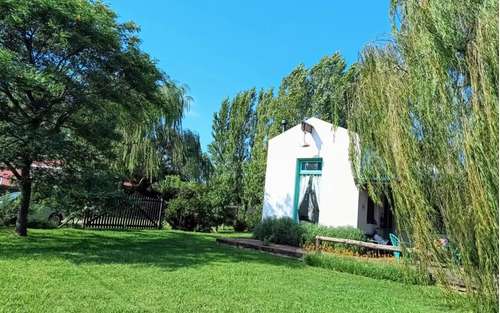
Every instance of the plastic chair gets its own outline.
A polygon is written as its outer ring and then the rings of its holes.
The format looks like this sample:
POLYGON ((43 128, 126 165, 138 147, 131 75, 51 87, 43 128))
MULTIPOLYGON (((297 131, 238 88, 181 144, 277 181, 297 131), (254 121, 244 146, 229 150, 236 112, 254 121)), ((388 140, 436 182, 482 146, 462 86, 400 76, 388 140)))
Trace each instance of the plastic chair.
MULTIPOLYGON (((453 253, 455 256, 455 263, 460 266, 462 265, 462 260, 461 255, 458 251, 460 250, 457 248, 455 248, 453 252, 453 253)), ((447 241, 445 245, 445 246, 449 251, 450 249, 450 243, 447 241)))
MULTIPOLYGON (((389 234, 390 240, 391 242, 394 247, 400 247, 399 242, 399 238, 395 235, 391 233, 389 234)), ((394 256, 395 255, 397 259, 397 262, 399 265, 400 261, 400 252, 394 252, 394 256)))

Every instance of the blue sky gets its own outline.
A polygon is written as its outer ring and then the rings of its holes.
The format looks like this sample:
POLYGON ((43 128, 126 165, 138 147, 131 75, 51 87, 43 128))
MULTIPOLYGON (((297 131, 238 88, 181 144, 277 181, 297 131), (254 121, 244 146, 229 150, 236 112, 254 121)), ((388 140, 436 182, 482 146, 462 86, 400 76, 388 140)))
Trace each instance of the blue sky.
POLYGON ((271 1, 222 1, 108 0, 111 8, 118 14, 121 21, 133 20, 141 29, 142 49, 158 61, 159 66, 174 80, 189 86, 194 100, 183 121, 183 127, 199 133, 203 150, 212 141, 211 130, 213 113, 219 109, 221 101, 227 97, 234 97, 238 91, 254 87, 267 89, 272 86, 278 89, 282 79, 301 63, 309 67, 317 63, 324 55, 340 51, 349 65, 355 62, 364 44, 374 40, 390 31, 390 22, 388 13, 389 1, 271 1))

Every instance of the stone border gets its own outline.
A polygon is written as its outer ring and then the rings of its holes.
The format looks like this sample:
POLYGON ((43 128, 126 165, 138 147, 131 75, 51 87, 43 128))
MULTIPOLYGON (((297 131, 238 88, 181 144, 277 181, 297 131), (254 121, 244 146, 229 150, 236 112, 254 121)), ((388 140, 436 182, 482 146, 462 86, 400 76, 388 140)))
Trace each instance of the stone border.
POLYGON ((305 251, 299 248, 290 246, 274 244, 270 244, 269 246, 264 246, 260 240, 252 239, 226 239, 218 238, 216 240, 217 244, 246 249, 253 250, 276 255, 293 259, 300 260, 305 253, 305 251))

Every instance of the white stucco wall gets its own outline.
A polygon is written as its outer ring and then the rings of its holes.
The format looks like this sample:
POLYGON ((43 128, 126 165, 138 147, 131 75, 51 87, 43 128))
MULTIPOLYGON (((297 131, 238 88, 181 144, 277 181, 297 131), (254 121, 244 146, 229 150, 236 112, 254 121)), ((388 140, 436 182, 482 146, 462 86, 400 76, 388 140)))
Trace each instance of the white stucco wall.
POLYGON ((323 158, 323 165, 321 183, 321 193, 319 197, 320 212, 319 217, 319 224, 329 226, 344 226, 348 225, 358 227, 359 192, 354 182, 349 159, 349 138, 347 129, 339 127, 334 131, 331 124, 315 118, 305 121, 315 127, 312 134, 306 134, 305 141, 311 146, 302 148, 304 135, 300 128, 300 124, 269 140, 263 213, 263 218, 272 216, 279 217, 287 216, 293 218, 295 214, 294 206, 297 160, 307 158, 323 158))

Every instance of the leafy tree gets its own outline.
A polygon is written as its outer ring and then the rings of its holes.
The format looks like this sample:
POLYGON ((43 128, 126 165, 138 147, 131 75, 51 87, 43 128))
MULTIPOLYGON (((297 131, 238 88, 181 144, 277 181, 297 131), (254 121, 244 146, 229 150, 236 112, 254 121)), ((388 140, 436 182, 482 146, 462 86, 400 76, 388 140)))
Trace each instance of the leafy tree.
POLYGON ((346 127, 347 106, 345 99, 349 94, 351 84, 357 79, 357 65, 346 71, 346 64, 339 52, 329 56, 327 55, 310 69, 301 64, 284 78, 276 98, 273 88, 265 92, 261 90, 258 95, 256 111, 252 106, 241 105, 236 108, 245 93, 239 93, 233 101, 224 100, 218 113, 214 114, 213 134, 214 140, 209 149, 215 169, 211 182, 214 200, 217 205, 236 205, 243 208, 238 217, 252 227, 261 217, 267 154, 267 140, 281 133, 281 121, 286 119, 291 126, 313 116, 332 121, 336 125, 346 127))
POLYGON ((180 175, 181 178, 186 181, 208 182, 212 169, 212 165, 208 155, 203 153, 201 147, 198 134, 194 133, 189 130, 184 130, 177 132, 173 131, 167 143, 167 148, 164 153, 167 159, 165 161, 165 175, 180 175))
POLYGON ((248 91, 241 92, 231 101, 228 99, 224 100, 218 113, 214 113, 214 121, 212 134, 214 141, 210 144, 208 149, 214 165, 214 172, 210 181, 212 193, 213 206, 220 209, 230 205, 235 206, 241 206, 243 203, 243 179, 244 175, 243 168, 245 163, 248 162, 250 155, 250 148, 253 138, 255 118, 254 110, 255 102, 255 88, 248 91))
POLYGON ((26 224, 33 180, 37 174, 31 171, 31 164, 35 161, 58 160, 62 166, 73 163, 80 152, 87 151, 88 158, 101 157, 110 157, 116 141, 121 136, 117 129, 137 129, 134 118, 141 122, 147 120, 148 112, 158 110, 175 115, 161 86, 168 86, 168 80, 148 55, 139 50, 139 40, 135 35, 139 28, 131 22, 118 23, 114 12, 103 3, 72 0, 7 0, 0 3, 0 147, 0 161, 13 171, 19 183, 22 195, 16 226, 16 233, 23 236, 27 235, 26 224))
POLYGON ((446 269, 438 268, 434 276, 447 286, 450 273, 463 280, 474 304, 473 311, 498 311, 499 183, 498 168, 499 164, 498 127, 499 110, 498 83, 498 1, 401 1, 392 1, 390 11, 393 26, 392 39, 388 44, 380 46, 371 43, 365 47, 361 56, 359 80, 349 116, 349 128, 359 135, 362 151, 354 144, 352 160, 363 160, 361 172, 358 162, 352 162, 361 183, 366 183, 371 193, 379 197, 389 192, 393 197, 393 204, 400 232, 408 235, 420 261, 417 265, 425 269, 435 261, 448 263, 446 269), (449 238, 450 252, 435 242, 443 233, 449 238), (380 184, 372 179, 382 177, 388 178, 387 184, 380 184), (457 252, 460 256, 462 268, 457 266, 457 252))
POLYGON ((348 95, 349 87, 357 76, 357 69, 356 64, 346 71, 346 64, 340 53, 336 52, 332 56, 327 55, 311 68, 305 68, 302 63, 284 78, 278 92, 278 96, 274 97, 274 90, 270 89, 266 92, 261 91, 258 99, 255 138, 255 143, 252 147, 250 160, 245 169, 245 181, 244 190, 246 203, 250 209, 248 221, 252 221, 252 225, 261 218, 262 203, 264 196, 264 187, 267 153, 267 140, 281 133, 281 120, 287 120, 289 125, 294 125, 310 117, 316 117, 330 121, 339 126, 346 127, 346 118, 348 109, 345 99, 348 95))
POLYGON ((270 126, 271 118, 268 113, 269 108, 273 106, 272 102, 276 100, 273 93, 275 91, 271 88, 265 92, 261 89, 258 96, 256 118, 255 133, 251 149, 250 160, 244 166, 244 202, 247 209, 245 221, 249 228, 253 228, 262 216, 262 207, 264 196, 264 187, 267 158, 267 146, 268 134, 270 126))
POLYGON ((34 176, 31 200, 31 207, 42 204, 48 206, 53 210, 60 212, 65 212, 65 216, 70 216, 78 218, 82 218, 87 209, 101 212, 115 208, 115 204, 118 200, 122 200, 125 195, 123 188, 120 188, 123 178, 118 171, 110 169, 108 160, 104 159, 95 158, 84 160, 72 159, 73 162, 65 165, 63 170, 39 170, 36 176, 34 176))
POLYGON ((347 122, 348 102, 345 100, 348 95, 350 86, 356 80, 358 73, 358 67, 356 63, 347 69, 345 59, 337 52, 331 56, 325 55, 320 62, 312 67, 309 72, 309 77, 312 87, 311 105, 307 112, 307 117, 314 116, 327 121, 331 121, 334 125, 347 128, 347 122))
POLYGON ((214 113, 213 119, 212 132, 213 142, 207 147, 214 165, 216 168, 224 165, 224 159, 227 152, 227 138, 229 130, 228 131, 230 105, 229 98, 222 101, 219 111, 214 113))
POLYGON ((208 150, 214 169, 214 176, 213 174, 210 181, 211 189, 211 197, 215 207, 219 207, 227 205, 230 203, 230 194, 226 188, 230 184, 227 172, 228 164, 226 164, 228 152, 228 145, 227 138, 229 135, 229 119, 230 105, 229 98, 228 98, 221 102, 221 106, 218 112, 214 113, 212 131, 213 142, 208 146, 208 150))
POLYGON ((345 60, 338 51, 331 56, 326 55, 315 65, 311 68, 306 68, 301 64, 291 72, 288 76, 284 77, 282 83, 279 88, 277 99, 268 110, 272 126, 270 128, 269 133, 270 139, 281 132, 281 120, 287 120, 290 125, 295 125, 308 118, 315 117, 329 121, 338 126, 347 127, 346 120, 346 113, 348 109, 344 100, 348 91, 348 87, 356 76, 356 64, 346 71, 345 60))
POLYGON ((290 124, 288 125, 294 125, 300 122, 306 118, 311 108, 311 102, 312 90, 311 83, 309 79, 309 69, 300 64, 288 76, 284 77, 278 91, 278 101, 274 102, 276 106, 272 108, 271 115, 275 123, 274 123, 271 131, 275 130, 271 137, 273 137, 281 132, 281 120, 286 119, 290 124))
MULTIPOLYGON (((127 121, 119 128, 123 138, 123 143, 117 146, 118 153, 121 157, 116 165, 139 179, 145 178, 154 179, 169 174, 179 174, 180 169, 184 166, 186 156, 180 154, 186 149, 195 150, 199 144, 199 138, 191 132, 182 130, 181 123, 184 111, 188 109, 192 98, 187 94, 189 90, 186 85, 177 85, 173 82, 167 80, 161 89, 165 102, 163 106, 151 107, 142 112, 133 112, 125 117, 127 121)), ((197 149, 196 156, 201 160, 201 149, 197 149)))
POLYGON ((216 222, 217 217, 211 207, 209 196, 209 190, 206 184, 192 181, 188 182, 182 181, 179 176, 165 176, 164 179, 154 184, 155 189, 160 191, 167 200, 169 200, 168 205, 165 211, 165 219, 173 229, 178 229, 188 231, 210 232, 212 227, 216 222))

